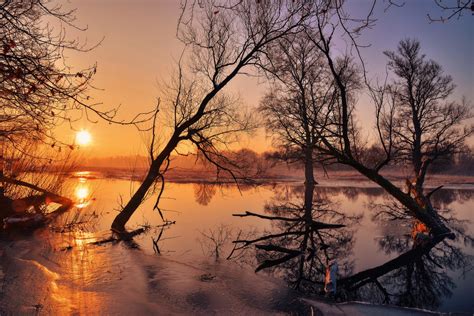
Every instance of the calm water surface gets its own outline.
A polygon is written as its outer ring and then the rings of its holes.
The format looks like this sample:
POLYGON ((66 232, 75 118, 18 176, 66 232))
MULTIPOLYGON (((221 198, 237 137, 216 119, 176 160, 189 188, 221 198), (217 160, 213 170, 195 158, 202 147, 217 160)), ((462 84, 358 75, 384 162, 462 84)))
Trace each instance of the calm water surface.
MULTIPOLYGON (((279 233, 291 228, 284 227, 277 221, 252 217, 237 217, 232 214, 250 212, 273 216, 277 208, 283 217, 286 209, 302 204, 303 188, 301 184, 291 183, 238 188, 234 185, 220 186, 208 184, 182 183, 167 183, 160 206, 165 219, 176 223, 162 229, 155 226, 164 224, 161 217, 153 207, 155 201, 153 196, 146 201, 129 222, 129 228, 135 228, 145 224, 152 226, 148 233, 137 238, 138 247, 149 253, 156 252, 153 241, 159 238, 156 244, 161 255, 184 262, 196 260, 224 260, 233 250, 235 239, 255 239, 266 234, 279 233)), ((443 311, 474 312, 472 296, 474 289, 474 273, 471 266, 474 252, 472 239, 462 235, 474 235, 474 187, 442 189, 434 197, 434 203, 459 231, 457 240, 446 245, 437 245, 431 252, 430 257, 411 265, 412 269, 401 267, 377 279, 386 290, 392 304, 422 307, 443 311)), ((390 206, 390 201, 382 190, 358 183, 349 183, 344 187, 322 186, 316 188, 315 197, 319 207, 336 211, 332 218, 322 217, 320 221, 344 223, 348 225, 340 235, 324 237, 331 239, 327 243, 340 248, 329 255, 340 265, 340 273, 347 276, 380 265, 410 249, 413 220, 392 220, 374 218, 374 213, 383 209, 381 205, 390 206)), ((122 199, 124 203, 139 183, 119 180, 79 177, 70 180, 83 215, 94 214, 93 224, 88 229, 99 231, 108 230, 122 199)), ((251 270, 255 269, 264 259, 269 259, 266 253, 258 252, 253 246, 243 250, 234 250, 234 261, 251 270)), ((371 284, 360 289, 352 299, 369 300, 384 303, 383 295, 371 284)), ((293 264, 285 264, 259 273, 267 273, 291 282, 296 272, 293 264)), ((287 245, 294 241, 287 239, 283 242, 287 245)))

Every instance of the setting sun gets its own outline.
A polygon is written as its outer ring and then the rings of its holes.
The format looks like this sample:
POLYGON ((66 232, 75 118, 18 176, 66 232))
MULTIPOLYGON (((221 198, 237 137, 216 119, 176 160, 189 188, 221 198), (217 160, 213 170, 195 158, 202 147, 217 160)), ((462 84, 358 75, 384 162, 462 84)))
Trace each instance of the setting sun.
POLYGON ((86 130, 82 130, 76 133, 76 141, 78 145, 84 146, 90 144, 92 138, 91 134, 87 131, 86 130))

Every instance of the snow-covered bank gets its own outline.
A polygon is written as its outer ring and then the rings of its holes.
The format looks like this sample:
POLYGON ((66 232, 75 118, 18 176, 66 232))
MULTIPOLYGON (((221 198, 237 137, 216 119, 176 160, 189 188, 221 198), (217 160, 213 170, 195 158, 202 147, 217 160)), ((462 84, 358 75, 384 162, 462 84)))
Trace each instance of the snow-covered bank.
POLYGON ((229 262, 185 262, 162 256, 151 255, 124 243, 95 246, 87 243, 106 237, 108 232, 100 234, 76 233, 65 235, 42 230, 32 236, 1 243, 1 286, 0 314, 34 314, 124 315, 166 315, 179 314, 208 315, 212 314, 233 315, 295 314, 302 315, 433 315, 438 313, 419 310, 351 302, 336 304, 318 299, 309 299, 286 287, 283 282, 245 269, 229 262))
POLYGON ((149 255, 135 248, 130 248, 125 244, 109 244, 102 246, 91 246, 86 243, 102 237, 85 234, 72 234, 66 238, 62 235, 42 231, 29 238, 10 242, 2 242, 1 268, 3 275, 0 308, 1 314, 49 314, 112 315, 193 314, 205 315, 214 314, 241 314, 251 315, 296 313, 305 315, 310 312, 308 305, 301 301, 296 292, 289 289, 282 282, 253 273, 231 264, 196 262, 180 262, 164 257, 149 255))

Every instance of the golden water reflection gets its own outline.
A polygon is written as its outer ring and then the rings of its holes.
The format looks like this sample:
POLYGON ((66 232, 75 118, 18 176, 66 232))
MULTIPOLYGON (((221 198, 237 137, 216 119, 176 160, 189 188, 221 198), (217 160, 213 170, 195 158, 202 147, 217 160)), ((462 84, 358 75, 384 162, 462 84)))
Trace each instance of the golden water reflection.
POLYGON ((91 188, 86 178, 79 178, 74 190, 75 202, 75 206, 78 208, 83 208, 89 205, 92 199, 91 194, 91 188))

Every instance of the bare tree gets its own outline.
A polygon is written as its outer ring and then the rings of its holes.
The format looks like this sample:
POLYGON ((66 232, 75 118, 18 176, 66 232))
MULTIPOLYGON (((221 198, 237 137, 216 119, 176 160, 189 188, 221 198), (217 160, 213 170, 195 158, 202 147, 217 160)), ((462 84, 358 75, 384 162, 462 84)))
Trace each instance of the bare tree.
POLYGON ((181 142, 189 142, 202 153, 206 159, 220 167, 219 160, 223 158, 219 153, 219 143, 225 145, 226 135, 246 129, 245 121, 236 120, 234 114, 238 114, 235 104, 230 98, 222 93, 223 88, 238 75, 249 71, 262 57, 265 48, 274 41, 290 34, 300 32, 303 23, 309 15, 304 1, 281 1, 268 3, 249 1, 195 1, 191 3, 184 2, 178 28, 178 36, 186 46, 190 55, 186 69, 180 62, 172 106, 172 123, 171 132, 157 149, 155 145, 155 129, 153 133, 150 155, 151 163, 145 179, 124 208, 117 216, 112 224, 112 230, 120 232, 125 231, 125 225, 158 179, 161 193, 164 182, 164 176, 170 156, 181 142))
POLYGON ((96 65, 83 69, 78 69, 68 63, 66 56, 68 52, 88 52, 97 45, 89 45, 68 37, 66 31, 75 30, 86 31, 76 24, 75 10, 68 10, 57 4, 43 0, 8 0, 0 3, 0 182, 0 194, 2 198, 5 191, 3 184, 6 180, 3 167, 9 163, 6 156, 12 154, 12 150, 30 158, 41 168, 44 163, 65 155, 58 153, 65 149, 74 149, 73 144, 63 142, 54 135, 53 128, 62 123, 72 123, 83 116, 93 122, 98 117, 119 124, 136 124, 149 120, 149 116, 142 112, 130 121, 119 121, 114 119, 117 109, 105 110, 98 108, 99 103, 94 102, 88 93, 92 87, 92 79, 96 71, 96 65), (38 146, 43 146, 43 150, 37 150, 38 146))
POLYGON ((17 1, 4 1, 0 8, 0 17, 2 49, 0 53, 1 80, 0 91, 0 134, 1 140, 14 142, 15 138, 28 136, 33 141, 46 143, 53 146, 59 145, 52 135, 52 127, 65 120, 71 120, 70 111, 76 109, 86 109, 86 115, 90 110, 111 119, 112 113, 100 112, 95 109, 95 105, 89 105, 89 97, 86 92, 91 85, 91 80, 96 71, 96 65, 90 68, 77 70, 65 63, 64 54, 66 50, 85 51, 91 49, 74 40, 70 40, 66 38, 64 26, 57 31, 46 23, 46 18, 52 18, 66 26, 79 29, 74 23, 75 18, 74 11, 67 11, 58 6, 54 6, 41 0, 17 1))
MULTIPOLYGON (((274 45, 268 55, 268 62, 262 66, 271 76, 273 80, 270 90, 265 96, 260 105, 259 109, 264 119, 267 130, 273 137, 274 143, 282 152, 281 157, 290 163, 297 162, 304 164, 306 186, 310 191, 314 187, 315 181, 313 171, 315 162, 323 162, 323 157, 318 156, 315 146, 320 140, 319 136, 325 131, 326 125, 332 123, 330 118, 335 112, 336 95, 331 76, 324 66, 324 57, 304 34, 299 34, 295 36, 283 38, 274 45)), ((312 191, 306 194, 308 209, 312 204, 312 191)))
POLYGON ((432 60, 426 60, 424 55, 420 53, 420 43, 415 40, 406 39, 401 41, 396 52, 388 51, 384 53, 389 59, 388 67, 396 75, 396 79, 388 88, 390 96, 394 103, 394 109, 387 116, 393 116, 394 123, 391 130, 385 133, 393 133, 393 149, 397 151, 397 158, 411 162, 414 178, 412 182, 416 190, 421 193, 427 172, 430 166, 438 160, 449 159, 464 148, 465 140, 473 133, 473 127, 462 124, 472 116, 470 108, 465 102, 459 103, 449 100, 455 87, 450 76, 444 75, 442 68, 439 64, 432 60))
MULTIPOLYGON (((326 158, 333 160, 330 156, 324 156, 317 149, 322 134, 330 137, 326 132, 337 116, 337 90, 334 86, 332 76, 325 66, 325 57, 309 39, 305 33, 283 38, 274 44, 267 55, 268 59, 261 67, 271 76, 272 86, 261 103, 259 109, 263 116, 267 130, 273 136, 275 145, 280 148, 282 158, 289 163, 298 162, 304 165, 305 177, 303 205, 284 204, 267 208, 282 211, 283 217, 263 217, 268 219, 281 221, 283 227, 288 226, 287 231, 279 235, 268 235, 273 244, 255 244, 261 251, 274 252, 275 254, 261 264, 256 270, 291 263, 296 258, 297 274, 292 281, 297 288, 302 281, 309 279, 313 271, 304 271, 307 264, 313 269, 322 272, 332 259, 327 253, 335 250, 329 247, 331 237, 344 235, 345 230, 338 231, 344 226, 335 214, 342 215, 331 209, 325 201, 314 201, 315 180, 314 169, 317 162, 324 164, 326 158), (336 220, 336 224, 330 223, 316 223, 315 219, 336 220), (298 239, 296 250, 287 239, 298 239), (288 216, 299 218, 299 225, 294 218, 288 216), (279 237, 286 241, 282 245, 279 237), (319 242, 323 246, 316 246, 319 242)), ((269 239, 265 235, 252 243, 269 239)), ((250 216, 260 216, 257 214, 246 214, 250 216)))
MULTIPOLYGON (((347 14, 341 2, 337 1, 332 3, 322 2, 314 2, 315 8, 311 27, 306 31, 310 39, 326 58, 326 65, 331 73, 338 92, 337 110, 338 116, 333 116, 336 120, 325 134, 320 135, 321 141, 317 149, 323 153, 332 156, 339 162, 350 166, 383 188, 408 210, 410 214, 428 226, 433 235, 455 238, 448 227, 443 223, 432 206, 428 201, 430 194, 415 196, 399 187, 380 173, 381 169, 393 159, 393 146, 391 146, 393 132, 389 135, 379 132, 380 141, 384 150, 383 160, 374 167, 366 165, 360 158, 361 145, 356 136, 357 132, 354 124, 352 112, 356 90, 349 79, 355 71, 348 57, 337 57, 334 52, 334 34, 341 33, 348 39, 356 53, 360 54, 360 46, 357 42, 357 37, 363 29, 370 25, 370 18, 360 19, 354 19, 347 14), (354 22, 357 26, 351 26, 354 22)), ((379 130, 384 130, 382 120, 377 120, 377 126, 379 130)), ((361 58, 363 73, 365 79, 365 68, 361 58)), ((376 99, 377 103, 380 104, 380 99, 376 99)), ((377 104, 376 109, 380 111, 377 104)))
MULTIPOLYGON (((48 201, 55 201, 64 204, 66 210, 72 205, 72 201, 54 193, 58 188, 50 189, 44 182, 40 185, 20 180, 14 175, 4 174, 4 167, 15 162, 15 157, 20 156, 32 167, 36 152, 41 152, 44 158, 45 150, 36 150, 39 144, 47 144, 60 151, 63 146, 55 138, 51 129, 60 122, 66 120, 71 120, 70 111, 78 109, 95 112, 106 117, 112 117, 113 113, 96 111, 95 106, 84 103, 90 98, 85 94, 96 70, 95 66, 77 71, 66 65, 64 55, 65 50, 85 51, 89 49, 74 40, 68 40, 64 33, 66 26, 76 28, 74 11, 65 11, 59 6, 53 6, 45 1, 39 0, 20 1, 10 0, 0 4, 0 39, 1 43, 0 58, 0 197, 2 201, 2 217, 27 208, 32 204, 38 214, 40 205, 46 205, 48 201), (46 23, 49 17, 64 25, 57 31, 46 23), (29 196, 24 196, 26 190, 30 190, 29 196), (20 208, 14 206, 21 203, 20 208)), ((41 170, 42 163, 50 159, 36 162, 41 170)), ((44 180, 49 177, 45 175, 39 179, 44 180)))
POLYGON ((89 52, 101 43, 93 45, 68 37, 66 33, 71 30, 86 31, 76 24, 75 10, 70 10, 46 0, 7 0, 0 5, 0 38, 1 44, 0 57, 0 142, 14 143, 16 149, 28 155, 28 144, 44 144, 58 151, 74 147, 69 143, 64 143, 54 135, 53 128, 62 123, 70 124, 84 116, 94 123, 97 117, 120 124, 134 124, 148 120, 150 115, 139 114, 130 121, 122 121, 114 120, 118 109, 103 110, 88 94, 92 88, 92 79, 97 70, 96 65, 80 70, 67 62, 67 54, 73 52, 89 52), (23 140, 29 139, 29 143, 23 140))

